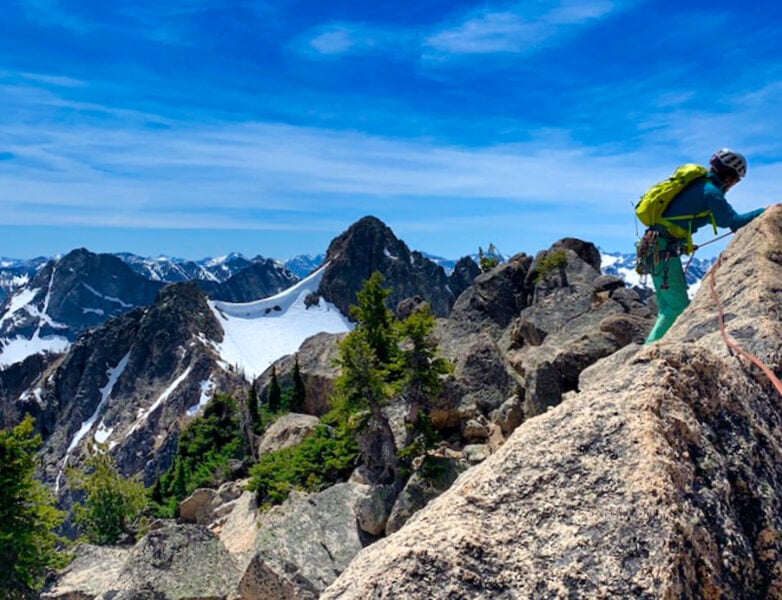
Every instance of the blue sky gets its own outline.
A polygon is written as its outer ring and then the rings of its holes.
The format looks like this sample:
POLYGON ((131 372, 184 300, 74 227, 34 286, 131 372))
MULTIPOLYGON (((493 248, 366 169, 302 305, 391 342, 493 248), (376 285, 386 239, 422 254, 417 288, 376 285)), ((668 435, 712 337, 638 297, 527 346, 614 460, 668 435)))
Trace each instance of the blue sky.
MULTIPOLYGON (((383 219, 410 247, 453 259, 494 243, 503 253, 535 252, 566 236, 581 237, 609 250, 631 251, 636 234, 631 204, 652 184, 684 162, 706 162, 713 151, 726 145, 747 154, 749 177, 728 196, 739 212, 776 202, 782 171, 782 8, 778 2, 742 3, 586 0, 479 2, 428 0, 389 3, 234 0, 125 1, 5 0, 0 28, 0 255, 20 258, 61 253, 82 246, 94 251, 201 258, 236 251, 284 259, 299 253, 317 254, 352 223, 368 213, 383 219)), ((700 242, 713 235, 699 232, 700 242)))

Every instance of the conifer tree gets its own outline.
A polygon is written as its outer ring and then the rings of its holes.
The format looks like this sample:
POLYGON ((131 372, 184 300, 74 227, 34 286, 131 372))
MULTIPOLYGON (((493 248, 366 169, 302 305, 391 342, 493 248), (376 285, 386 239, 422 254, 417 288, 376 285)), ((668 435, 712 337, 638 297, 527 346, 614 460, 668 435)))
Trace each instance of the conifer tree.
POLYGON ((441 376, 451 371, 451 365, 447 360, 437 356, 437 343, 433 336, 435 318, 429 305, 425 304, 414 312, 404 321, 399 324, 399 331, 402 342, 398 363, 402 375, 398 385, 399 393, 406 399, 408 411, 406 419, 409 428, 405 447, 416 445, 416 449, 410 449, 414 453, 420 453, 434 442, 426 408, 430 400, 438 394, 442 386, 441 376))
POLYGON ((34 479, 37 452, 41 444, 40 435, 33 435, 33 419, 29 415, 16 428, 0 431, 0 588, 8 599, 34 598, 43 584, 47 569, 62 567, 67 561, 67 557, 56 550, 59 539, 52 530, 61 523, 64 517, 63 513, 54 508, 54 499, 43 485, 34 479))
POLYGON ((96 544, 115 544, 123 534, 129 533, 146 506, 147 501, 146 490, 142 482, 136 478, 130 479, 124 477, 119 473, 115 462, 106 449, 96 446, 91 449, 83 471, 70 470, 69 474, 73 488, 87 491, 84 502, 75 506, 75 521, 84 527, 89 541, 96 544))
POLYGON ((281 400, 282 398, 281 389, 277 378, 276 369, 273 365, 272 369, 271 380, 269 385, 267 401, 269 410, 273 413, 278 412, 281 408, 281 400))
POLYGON ((363 331, 369 345, 373 350, 378 361, 383 364, 390 364, 395 346, 395 341, 392 326, 394 317, 391 311, 387 308, 385 303, 387 298, 391 293, 390 289, 383 288, 384 278, 379 271, 375 271, 357 294, 357 305, 351 307, 350 312, 351 316, 363 331))
POLYGON ((487 251, 485 253, 482 247, 479 247, 479 265, 481 272, 488 272, 499 264, 500 260, 496 248, 493 243, 490 243, 487 251))
POLYGON ((300 369, 298 355, 296 353, 293 372, 293 390, 290 403, 290 408, 292 412, 302 413, 305 411, 306 401, 306 390, 300 369))
POLYGON ((247 400, 247 405, 252 432, 257 435, 262 431, 263 427, 257 391, 255 382, 253 382, 250 387, 247 400))
POLYGON ((392 389, 388 382, 394 378, 394 358, 397 353, 397 339, 393 314, 384 304, 391 291, 382 287, 385 278, 376 270, 357 294, 358 305, 351 307, 351 315, 357 322, 356 329, 347 336, 340 346, 342 373, 336 384, 336 389, 342 406, 347 412, 364 411, 364 416, 358 427, 358 440, 365 468, 372 483, 389 482, 396 477, 396 451, 393 434, 382 408, 390 397, 392 389))
POLYGON ((339 363, 342 367, 342 373, 335 385, 339 400, 339 409, 348 414, 360 412, 361 418, 357 425, 357 436, 364 466, 371 483, 389 483, 396 477, 396 451, 393 434, 387 419, 382 410, 390 395, 390 386, 386 384, 387 371, 379 361, 368 339, 367 332, 359 326, 344 339, 340 346, 341 356, 339 363))

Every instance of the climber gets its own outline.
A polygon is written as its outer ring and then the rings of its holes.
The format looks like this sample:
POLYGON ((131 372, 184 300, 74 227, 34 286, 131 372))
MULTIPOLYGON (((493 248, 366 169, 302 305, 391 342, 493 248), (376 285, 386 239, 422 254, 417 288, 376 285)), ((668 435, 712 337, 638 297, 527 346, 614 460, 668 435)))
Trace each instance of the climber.
POLYGON ((742 214, 737 213, 727 201, 724 194, 745 176, 748 166, 743 155, 725 148, 713 154, 710 160, 710 168, 706 174, 688 185, 676 195, 662 214, 663 219, 670 219, 667 225, 653 225, 647 231, 642 242, 648 246, 644 253, 647 272, 651 273, 659 308, 656 322, 646 341, 648 345, 662 338, 689 303, 685 278, 680 256, 684 252, 693 253, 691 234, 704 225, 710 223, 717 227, 728 227, 734 232, 764 212, 764 207, 742 214), (688 237, 680 236, 683 230, 688 237), (672 228, 678 235, 671 233, 672 228), (675 222, 678 227, 671 225, 675 222))

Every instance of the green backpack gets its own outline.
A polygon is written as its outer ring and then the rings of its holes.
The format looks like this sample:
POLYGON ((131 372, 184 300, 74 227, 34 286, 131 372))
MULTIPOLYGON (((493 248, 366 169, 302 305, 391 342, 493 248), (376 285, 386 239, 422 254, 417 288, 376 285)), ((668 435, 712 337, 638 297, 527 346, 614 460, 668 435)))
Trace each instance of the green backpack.
POLYGON ((709 172, 707 168, 696 164, 686 164, 677 168, 673 175, 667 179, 653 186, 644 194, 636 205, 635 210, 637 218, 648 227, 659 225, 664 226, 672 236, 686 240, 686 253, 690 253, 694 250, 691 228, 686 229, 672 222, 678 220, 682 221, 711 215, 713 220, 713 214, 709 210, 697 214, 663 218, 663 213, 677 195, 694 182, 707 176, 709 172))

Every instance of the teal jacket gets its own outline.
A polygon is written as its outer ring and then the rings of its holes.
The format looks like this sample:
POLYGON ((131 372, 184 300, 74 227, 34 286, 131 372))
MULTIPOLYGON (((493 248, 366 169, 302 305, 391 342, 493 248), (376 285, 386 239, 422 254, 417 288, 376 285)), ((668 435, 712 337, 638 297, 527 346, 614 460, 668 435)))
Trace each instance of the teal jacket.
MULTIPOLYGON (((722 184, 718 177, 715 173, 711 173, 705 178, 697 180, 677 195, 665 211, 663 217, 673 217, 687 215, 694 215, 708 210, 712 212, 716 226, 729 228, 734 232, 745 225, 764 212, 764 207, 744 214, 737 213, 727 201, 724 193, 721 188, 722 184)), ((702 226, 711 224, 712 220, 710 216, 691 219, 692 226, 690 231, 695 232, 702 226)), ((676 220, 675 223, 685 229, 689 228, 689 222, 676 220)))

